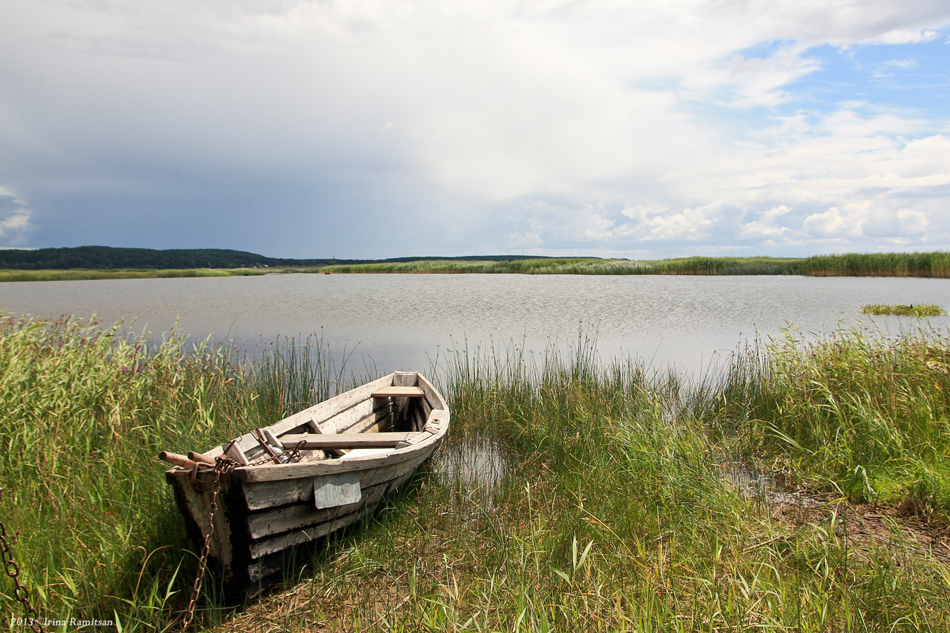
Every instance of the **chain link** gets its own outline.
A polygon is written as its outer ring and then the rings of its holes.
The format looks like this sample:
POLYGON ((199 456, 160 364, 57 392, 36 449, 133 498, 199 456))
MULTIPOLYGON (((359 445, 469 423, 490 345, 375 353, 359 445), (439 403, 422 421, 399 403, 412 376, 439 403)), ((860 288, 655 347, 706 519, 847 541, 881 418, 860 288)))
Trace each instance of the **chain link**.
MULTIPOLYGON (((214 530, 214 518, 217 508, 217 496, 220 490, 220 477, 236 468, 236 463, 225 455, 217 456, 214 468, 215 476, 211 491, 212 495, 209 510, 208 529, 205 535, 199 561, 199 566, 196 576, 191 597, 181 631, 186 631, 193 621, 197 602, 199 597, 210 549, 210 543, 214 530)), ((299 461, 301 456, 300 452, 305 443, 301 441, 297 446, 286 453, 289 458, 288 463, 299 461)), ((246 465, 251 466, 261 465, 273 460, 272 456, 267 456, 246 465)), ((195 479, 196 487, 200 480, 195 479)))
POLYGON ((225 456, 218 456, 214 467, 215 477, 212 487, 212 494, 210 506, 208 527, 199 560, 199 566, 196 576, 191 597, 181 631, 187 630, 193 620, 197 601, 199 597, 210 549, 210 543, 214 530, 214 518, 217 508, 217 496, 219 492, 221 475, 226 473, 234 468, 234 462, 225 456))
POLYGON ((31 605, 29 598, 29 592, 26 587, 21 584, 19 578, 19 568, 13 557, 5 526, 0 519, 0 555, 6 574, 14 581, 15 587, 14 595, 16 600, 22 604, 27 616, 25 622, 27 626, 36 633, 46 633, 36 610, 31 605))

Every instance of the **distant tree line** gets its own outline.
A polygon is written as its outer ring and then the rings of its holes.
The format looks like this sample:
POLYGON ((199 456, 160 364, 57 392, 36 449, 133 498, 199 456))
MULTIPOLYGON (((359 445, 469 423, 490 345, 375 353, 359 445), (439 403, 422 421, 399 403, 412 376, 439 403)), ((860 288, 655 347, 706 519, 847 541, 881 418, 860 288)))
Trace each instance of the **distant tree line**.
POLYGON ((138 248, 119 248, 100 246, 84 246, 67 248, 47 248, 32 250, 0 250, 0 269, 31 270, 61 270, 78 269, 101 270, 130 269, 169 269, 285 267, 319 267, 338 264, 360 264, 378 262, 402 262, 426 260, 441 261, 461 260, 496 261, 510 261, 538 258, 532 256, 408 257, 381 260, 363 259, 337 259, 333 258, 309 259, 272 258, 248 252, 224 249, 179 249, 161 250, 138 248))

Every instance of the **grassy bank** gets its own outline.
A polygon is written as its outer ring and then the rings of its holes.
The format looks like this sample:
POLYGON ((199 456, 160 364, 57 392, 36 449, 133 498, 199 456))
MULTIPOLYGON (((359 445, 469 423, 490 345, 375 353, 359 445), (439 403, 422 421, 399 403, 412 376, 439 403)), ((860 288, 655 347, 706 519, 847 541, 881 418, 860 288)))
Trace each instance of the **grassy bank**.
POLYGON ((82 269, 60 270, 9 270, 0 270, 0 282, 37 281, 62 281, 85 280, 122 279, 177 278, 210 277, 243 276, 267 274, 276 271, 268 269, 165 269, 143 270, 92 270, 82 269))
POLYGON ((730 257, 694 257, 659 260, 594 259, 586 258, 541 259, 504 262, 478 261, 447 261, 431 260, 395 263, 381 263, 323 267, 323 271, 333 273, 473 273, 548 274, 635 275, 763 275, 850 276, 881 276, 950 278, 950 253, 911 253, 906 254, 864 254, 817 256, 808 258, 730 257))
POLYGON ((567 274, 590 275, 780 275, 917 277, 950 278, 950 253, 928 253, 831 255, 806 258, 734 257, 696 257, 650 260, 571 258, 519 259, 509 261, 494 261, 484 258, 465 260, 422 259, 415 261, 395 261, 315 267, 286 267, 223 269, 89 270, 0 270, 0 281, 28 281, 250 275, 282 273, 447 274, 567 274))
MULTIPOLYGON (((857 332, 813 343, 791 337, 741 358, 722 384, 689 385, 669 376, 649 376, 634 363, 600 365, 589 341, 581 340, 570 354, 531 361, 516 346, 481 356, 459 349, 441 376, 454 424, 435 461, 375 517, 325 545, 286 589, 234 613, 204 609, 201 624, 228 631, 451 631, 794 630, 945 631, 950 623, 950 547, 944 522, 950 511, 946 485, 950 343, 938 336, 905 337, 894 342, 857 332), (783 504, 766 491, 736 484, 728 465, 741 456, 747 465, 781 469, 801 486, 798 504, 783 504), (886 528, 870 538, 857 536, 870 520, 886 528), (869 510, 856 505, 870 498, 886 505, 869 510)), ((94 330, 77 322, 6 322, 0 331, 0 475, 6 490, 0 512, 7 529, 22 532, 13 550, 48 617, 120 618, 126 630, 174 630, 184 606, 195 565, 155 455, 161 449, 182 451, 218 442, 324 397, 345 377, 318 343, 275 346, 251 363, 213 344, 187 348, 177 336, 151 348, 144 338, 94 330)), ((17 614, 5 584, 2 617, 17 614)))
MULTIPOLYGON (((9 533, 21 532, 13 550, 45 618, 114 619, 116 614, 129 630, 162 629, 174 622, 195 564, 156 456, 161 449, 181 452, 214 445, 327 396, 343 380, 318 340, 266 347, 254 363, 236 357, 228 347, 205 344, 188 345, 175 334, 153 345, 146 336, 121 334, 121 325, 105 330, 74 320, 50 322, 4 320, 0 326, 0 484, 4 489, 0 515, 9 533)), ((13 587, 3 585, 2 616, 22 615, 9 600, 13 587)))
MULTIPOLYGON (((222 628, 228 631, 267 630, 262 622, 286 631, 698 631, 769 629, 783 631, 943 631, 950 623, 950 552, 947 537, 923 547, 924 534, 903 529, 920 518, 905 518, 883 506, 870 510, 846 502, 847 494, 802 496, 808 503, 781 505, 763 491, 751 492, 725 475, 724 459, 736 433, 755 444, 762 435, 744 411, 754 387, 785 389, 788 384, 765 382, 764 365, 737 367, 745 389, 687 386, 674 379, 648 379, 638 367, 626 364, 600 368, 583 344, 580 352, 562 360, 550 355, 540 366, 529 365, 517 350, 472 361, 466 353, 450 371, 447 389, 453 396, 453 433, 430 473, 359 532, 339 541, 313 565, 314 578, 252 607, 222 628), (865 523, 868 516, 887 516, 874 531, 865 523)), ((895 439, 905 434, 908 454, 922 443, 944 451, 946 440, 938 420, 927 430, 894 425, 895 439)), ((835 384, 836 394, 846 400, 863 392, 866 384, 835 384)), ((944 417, 945 390, 919 408, 944 417)), ((854 362, 866 362, 862 352, 880 352, 859 339, 841 343, 854 346, 854 362)), ((786 447, 758 443, 761 455, 782 455, 786 447)), ((798 411, 773 412, 773 416, 791 426, 798 411)), ((884 466, 886 455, 870 453, 864 463, 884 466)), ((930 511, 947 512, 946 499, 932 499, 930 511)), ((804 351, 796 341, 774 351, 804 351)), ((926 390, 943 385, 922 379, 917 386, 926 390)))

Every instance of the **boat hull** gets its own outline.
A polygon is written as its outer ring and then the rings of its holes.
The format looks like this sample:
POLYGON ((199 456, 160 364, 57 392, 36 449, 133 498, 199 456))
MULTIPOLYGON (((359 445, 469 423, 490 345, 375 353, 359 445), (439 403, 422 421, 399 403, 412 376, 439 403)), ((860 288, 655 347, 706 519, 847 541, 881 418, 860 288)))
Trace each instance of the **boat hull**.
MULTIPOLYGON (((294 445, 334 446, 353 445, 346 453, 334 448, 301 450, 302 462, 280 464, 268 459, 260 441, 250 433, 237 439, 235 447, 251 463, 221 474, 213 534, 209 542, 209 564, 231 601, 251 596, 278 580, 288 554, 355 523, 378 508, 385 498, 401 487, 436 450, 449 427, 449 411, 441 395, 419 374, 396 373, 297 413, 268 428, 279 439, 287 437, 294 445), (392 446, 379 447, 376 438, 392 438, 392 446), (401 395, 405 387, 414 388, 410 395, 401 395)), ((195 469, 175 468, 165 471, 188 530, 200 548, 208 529, 213 484, 216 474, 212 468, 195 469)), ((224 453, 224 445, 199 456, 210 462, 224 453)))

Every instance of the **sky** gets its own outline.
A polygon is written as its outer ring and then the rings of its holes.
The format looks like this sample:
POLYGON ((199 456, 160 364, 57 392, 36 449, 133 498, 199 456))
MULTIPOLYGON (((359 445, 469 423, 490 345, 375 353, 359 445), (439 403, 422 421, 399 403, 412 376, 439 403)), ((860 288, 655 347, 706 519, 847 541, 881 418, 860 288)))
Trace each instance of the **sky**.
POLYGON ((231 248, 277 257, 379 258, 428 255, 527 254, 652 259, 681 256, 805 256, 828 253, 950 250, 950 3, 945 0, 647 0, 632 2, 613 0, 320 0, 0 0, 0 247, 34 248, 91 245, 157 248, 231 248))

